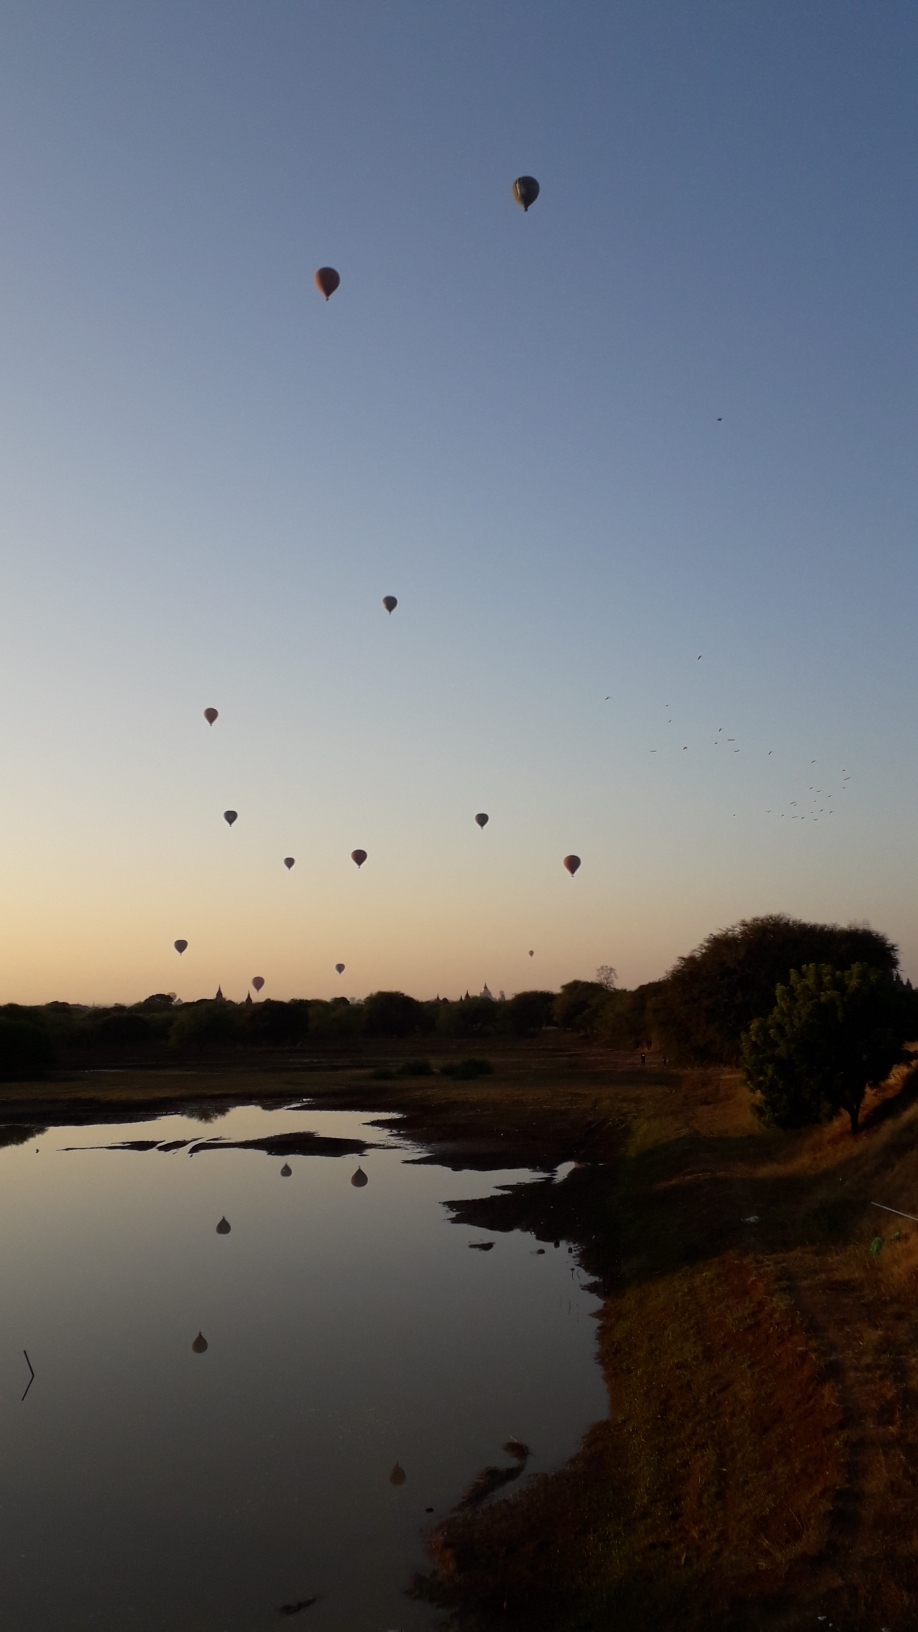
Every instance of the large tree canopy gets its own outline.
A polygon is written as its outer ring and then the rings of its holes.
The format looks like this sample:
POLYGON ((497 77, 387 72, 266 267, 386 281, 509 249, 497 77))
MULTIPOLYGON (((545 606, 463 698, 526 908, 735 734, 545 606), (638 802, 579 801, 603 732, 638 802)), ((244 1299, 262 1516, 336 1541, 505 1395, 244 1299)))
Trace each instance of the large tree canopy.
POLYGON ((742 1040, 743 1059, 748 1082, 760 1097, 756 1110, 768 1124, 786 1129, 818 1124, 845 1109, 856 1134, 865 1088, 883 1081, 895 1065, 907 1058, 902 1047, 913 1026, 914 994, 889 974, 860 962, 847 970, 815 964, 791 972, 788 985, 778 985, 775 1006, 768 1016, 755 1019, 742 1040))
POLYGON ((653 1006, 654 1029, 663 1047, 687 1062, 739 1064, 741 1055, 741 1037, 755 1018, 771 1013, 778 984, 788 982, 791 970, 817 963, 843 969, 862 963, 891 977, 898 968, 898 951, 887 937, 869 928, 808 923, 777 914, 744 921, 711 935, 697 950, 679 959, 656 994, 653 1006))

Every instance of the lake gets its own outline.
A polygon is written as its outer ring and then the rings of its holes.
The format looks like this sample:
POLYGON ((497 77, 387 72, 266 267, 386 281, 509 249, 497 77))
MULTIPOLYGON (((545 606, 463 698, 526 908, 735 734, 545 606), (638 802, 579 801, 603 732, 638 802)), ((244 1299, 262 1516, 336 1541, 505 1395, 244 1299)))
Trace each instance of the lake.
POLYGON ((423 1632, 439 1615, 403 1594, 413 1571, 426 1568, 425 1530, 455 1504, 484 1464, 509 1464, 501 1446, 512 1436, 532 1447, 527 1473, 557 1467, 608 1405, 595 1354, 595 1308, 572 1256, 521 1233, 494 1235, 451 1223, 443 1201, 481 1196, 527 1172, 458 1173, 413 1161, 421 1152, 359 1114, 242 1106, 207 1125, 187 1115, 105 1126, 55 1127, 20 1145, 0 1147, 0 1592, 4 1624, 21 1632, 250 1632, 287 1624, 314 1632, 423 1632), (378 1146, 361 1155, 278 1155, 255 1149, 197 1148, 202 1143, 308 1133, 378 1146), (91 1148, 138 1140, 177 1145, 172 1150, 91 1148), (359 1165, 370 1181, 360 1189, 349 1182, 359 1165), (207 1352, 192 1352, 199 1331, 207 1352))

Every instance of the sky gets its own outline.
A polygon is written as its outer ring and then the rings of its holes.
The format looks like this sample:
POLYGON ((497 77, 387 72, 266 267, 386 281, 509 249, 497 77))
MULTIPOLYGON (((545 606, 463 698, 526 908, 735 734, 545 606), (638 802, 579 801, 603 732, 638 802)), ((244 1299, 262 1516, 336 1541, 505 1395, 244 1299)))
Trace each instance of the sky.
POLYGON ((612 963, 625 986, 656 978, 712 931, 761 912, 874 925, 899 944, 904 972, 918 978, 915 706, 915 327, 918 11, 905 0, 654 0, 215 0, 7 1, 0 20, 0 1001, 134 1002, 153 990, 241 998, 257 972, 274 998, 403 989, 420 997, 556 986, 612 963), (525 215, 510 195, 517 174, 537 177, 541 196, 525 215), (342 285, 327 304, 312 283, 318 266, 337 267, 342 285))

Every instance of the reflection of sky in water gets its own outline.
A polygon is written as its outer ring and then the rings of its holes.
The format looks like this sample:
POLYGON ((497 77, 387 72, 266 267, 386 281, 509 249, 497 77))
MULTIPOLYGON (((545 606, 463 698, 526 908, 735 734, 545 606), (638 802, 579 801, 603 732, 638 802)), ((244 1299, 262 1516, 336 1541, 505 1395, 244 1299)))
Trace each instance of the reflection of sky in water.
POLYGON ((607 1403, 594 1355, 594 1298, 582 1291, 565 1248, 536 1256, 529 1236, 498 1236, 489 1254, 467 1250, 488 1233, 449 1224, 441 1200, 481 1195, 521 1173, 474 1174, 405 1164, 403 1150, 372 1150, 359 1160, 371 1182, 359 1191, 348 1183, 358 1158, 289 1157, 293 1177, 280 1178, 282 1159, 244 1150, 201 1154, 61 1149, 135 1138, 257 1137, 297 1129, 384 1141, 386 1134, 356 1114, 269 1111, 243 1106, 210 1126, 173 1116, 156 1123, 52 1130, 27 1145, 0 1150, 0 1568, 5 1624, 18 1631, 245 1632, 287 1623, 319 1632, 413 1632, 434 1625, 435 1615, 400 1592, 412 1568, 424 1567, 425 1507, 442 1514, 486 1462, 505 1463, 501 1444, 512 1434, 533 1446, 531 1471, 559 1464, 607 1403), (277 1616, 277 1607, 317 1595, 320 1601, 288 1623, 277 1616), (22 1404, 26 1348, 37 1379, 22 1404), (200 1328, 210 1347, 198 1358, 190 1346, 200 1328), (408 1475, 399 1489, 388 1482, 396 1460, 408 1475), (232 1234, 215 1233, 224 1213, 232 1234))

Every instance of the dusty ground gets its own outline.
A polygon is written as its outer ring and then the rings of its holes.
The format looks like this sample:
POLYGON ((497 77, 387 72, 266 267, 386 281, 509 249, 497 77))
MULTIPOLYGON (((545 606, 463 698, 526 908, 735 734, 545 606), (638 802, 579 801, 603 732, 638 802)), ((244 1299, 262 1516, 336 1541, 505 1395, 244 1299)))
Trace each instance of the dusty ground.
MULTIPOLYGON (((241 1098, 398 1112, 428 1161, 483 1170, 520 1163, 549 1173, 562 1161, 579 1163, 562 1185, 529 1182, 454 1211, 480 1228, 532 1230, 540 1240, 571 1241, 605 1295, 599 1338, 611 1409, 565 1469, 519 1482, 517 1493, 458 1510, 430 1538, 435 1569, 419 1586, 459 1626, 564 1628, 829 1629, 902 1632, 918 1627, 918 1349, 918 1224, 873 1207, 874 1201, 918 1215, 918 1107, 915 1083, 905 1072, 867 1102, 863 1132, 853 1141, 841 1121, 800 1135, 778 1135, 761 1130, 735 1073, 673 1071, 580 1047, 557 1035, 533 1045, 482 1048, 495 1063, 495 1075, 464 1084, 441 1077, 378 1081, 367 1062, 275 1061, 270 1073, 218 1065, 186 1073, 121 1072, 3 1090, 0 1117, 12 1138, 25 1123, 149 1115, 163 1108, 215 1108, 241 1098)), ((392 1061, 423 1052, 400 1044, 383 1051, 392 1061)))

